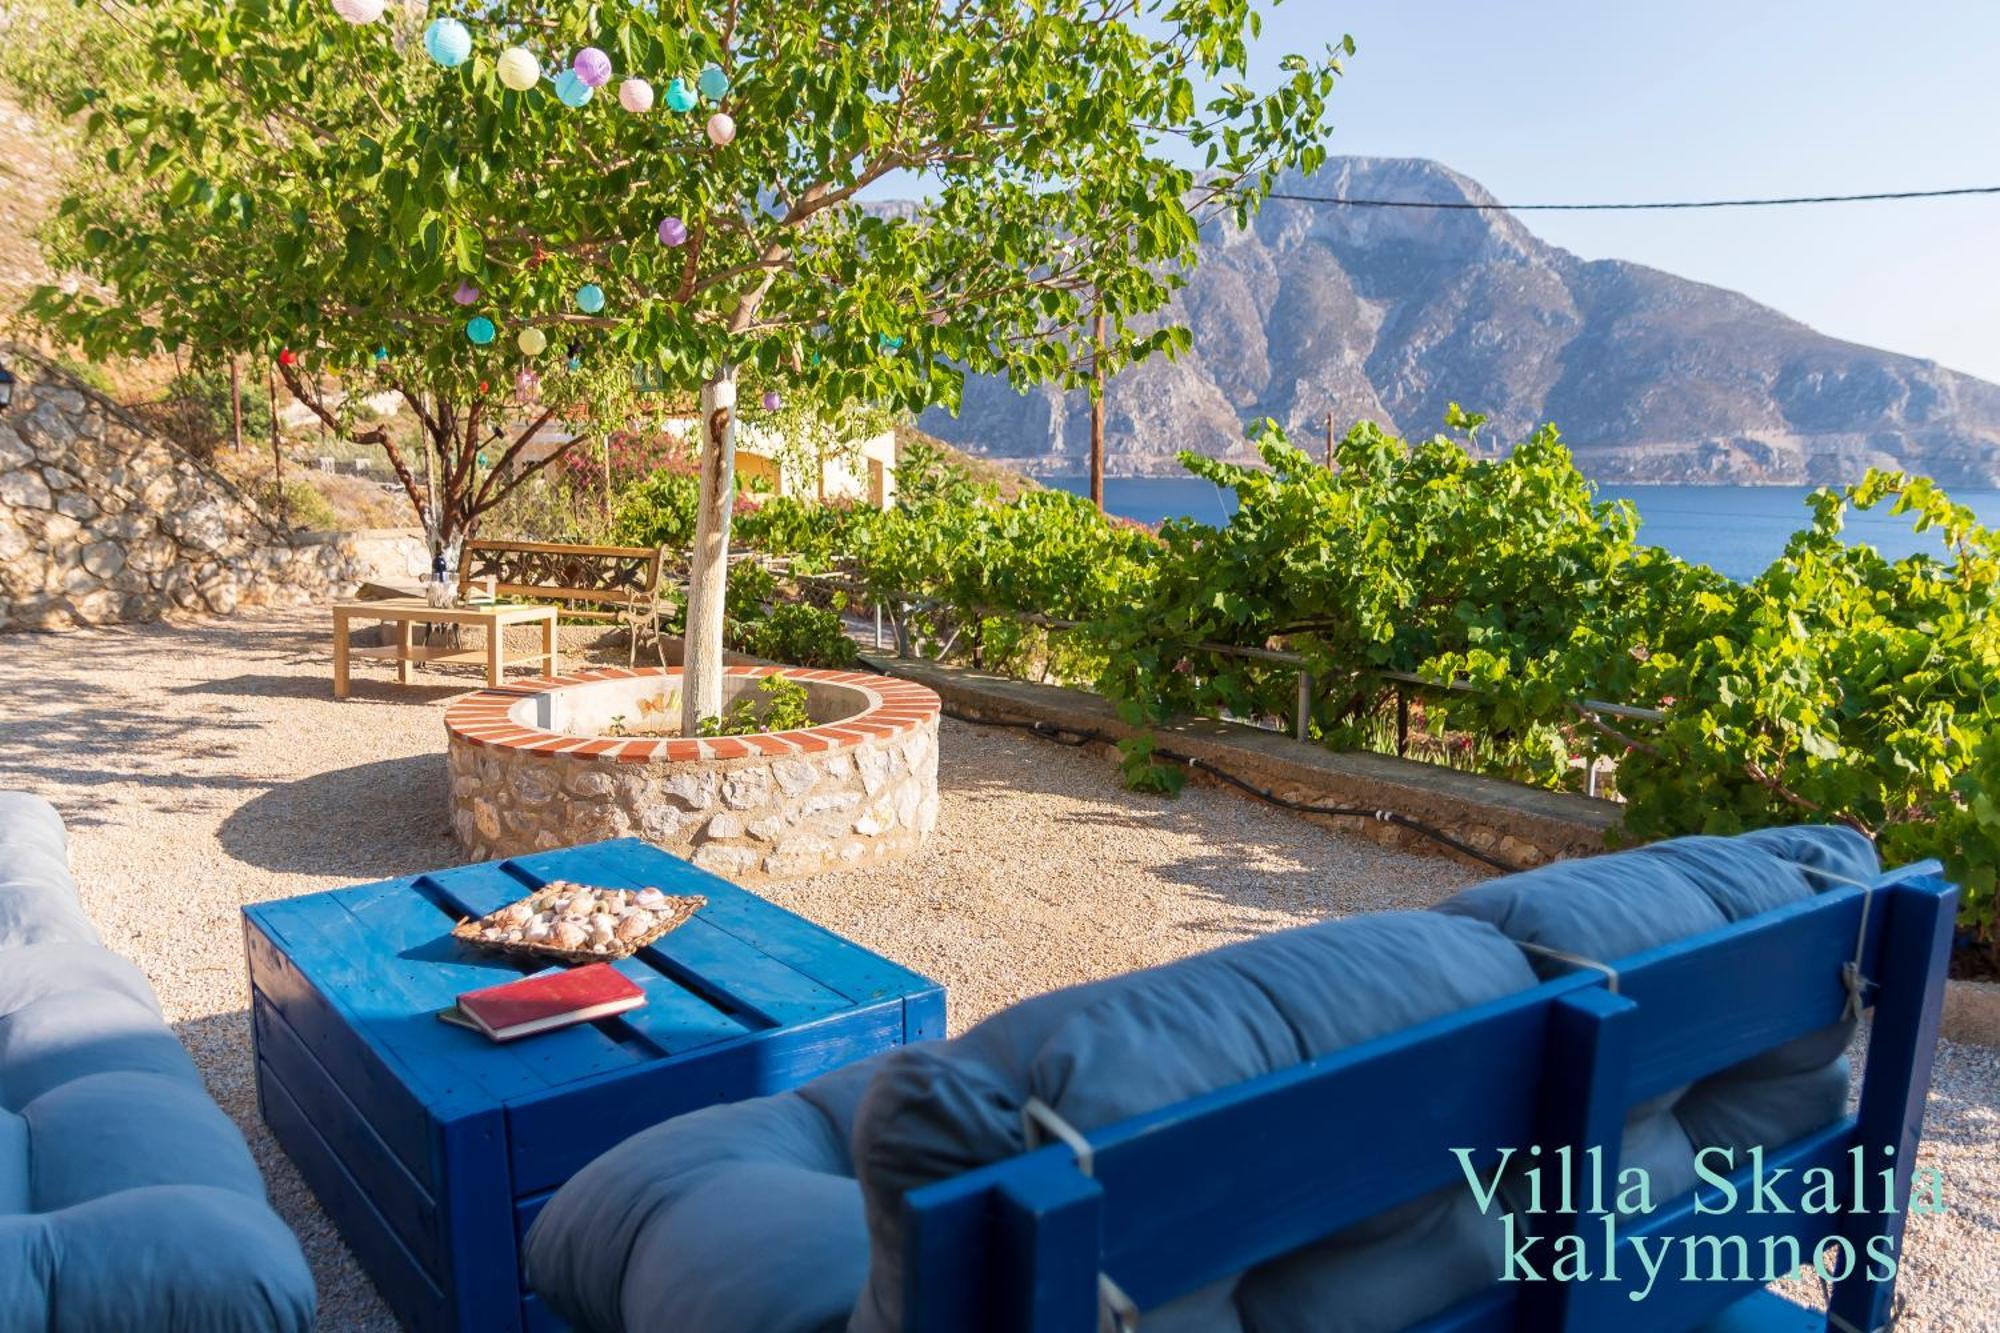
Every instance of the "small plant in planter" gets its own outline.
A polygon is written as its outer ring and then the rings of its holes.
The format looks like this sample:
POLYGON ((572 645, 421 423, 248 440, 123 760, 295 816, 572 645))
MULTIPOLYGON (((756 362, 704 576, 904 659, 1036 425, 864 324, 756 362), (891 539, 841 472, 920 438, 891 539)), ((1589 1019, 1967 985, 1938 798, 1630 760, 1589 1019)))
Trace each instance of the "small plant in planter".
POLYGON ((802 729, 813 725, 807 709, 808 692, 804 684, 774 674, 764 678, 754 690, 739 697, 718 716, 702 719, 699 734, 705 738, 802 729))

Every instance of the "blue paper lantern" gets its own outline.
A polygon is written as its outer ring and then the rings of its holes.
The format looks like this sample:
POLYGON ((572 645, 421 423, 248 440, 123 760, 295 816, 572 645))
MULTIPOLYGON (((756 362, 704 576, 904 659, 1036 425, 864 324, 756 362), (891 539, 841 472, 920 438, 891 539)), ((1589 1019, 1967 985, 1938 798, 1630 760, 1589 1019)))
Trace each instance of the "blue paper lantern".
POLYGON ((580 310, 587 314, 595 314, 602 310, 605 304, 605 294, 597 284, 583 284, 575 293, 575 303, 580 310))
POLYGON ((564 104, 572 108, 580 108, 588 103, 594 95, 594 88, 574 69, 568 69, 556 76, 553 82, 554 92, 564 104))
POLYGON ((469 321, 466 326, 466 335, 473 344, 482 346, 492 343, 497 335, 497 328, 493 321, 485 316, 478 316, 469 321))
POLYGON ((378 347, 374 354, 374 360, 378 363, 388 362, 389 358, 389 353, 385 347, 378 347))
POLYGON ((685 113, 694 109, 698 103, 698 95, 682 78, 674 78, 668 85, 665 96, 666 103, 670 110, 680 113, 685 113))
POLYGON ((426 52, 439 65, 449 68, 459 66, 468 59, 471 51, 472 41, 469 31, 461 21, 448 17, 435 20, 426 29, 424 40, 426 52))
POLYGON ((729 90, 731 85, 728 77, 718 66, 711 64, 703 69, 698 76, 697 85, 700 93, 711 100, 720 100, 729 90))

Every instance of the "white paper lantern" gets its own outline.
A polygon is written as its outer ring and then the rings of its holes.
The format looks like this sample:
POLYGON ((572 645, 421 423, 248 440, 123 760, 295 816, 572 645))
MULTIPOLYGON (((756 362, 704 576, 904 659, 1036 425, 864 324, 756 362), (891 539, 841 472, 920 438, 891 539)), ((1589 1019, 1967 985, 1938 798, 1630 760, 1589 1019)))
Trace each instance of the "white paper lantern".
POLYGON ((706 123, 706 133, 711 142, 717 147, 727 146, 736 137, 736 125, 732 117, 725 113, 718 112, 711 116, 706 123))
POLYGON ((513 47, 504 51, 498 58, 497 71, 502 83, 511 90, 524 91, 535 86, 540 79, 540 69, 536 57, 525 48, 513 47))
POLYGON ((332 7, 337 15, 350 24, 359 25, 371 24, 380 18, 386 7, 386 0, 332 0, 332 7))
POLYGON ((644 114, 651 110, 655 99, 654 89, 646 80, 634 77, 624 80, 619 86, 618 99, 622 108, 631 114, 644 114))

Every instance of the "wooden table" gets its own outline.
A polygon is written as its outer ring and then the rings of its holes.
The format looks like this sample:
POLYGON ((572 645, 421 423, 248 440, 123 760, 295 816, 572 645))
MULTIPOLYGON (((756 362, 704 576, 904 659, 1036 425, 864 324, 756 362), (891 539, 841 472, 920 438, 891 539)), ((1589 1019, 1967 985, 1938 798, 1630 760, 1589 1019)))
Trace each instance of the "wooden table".
POLYGON ((552 1191, 595 1157, 643 1128, 699 1107, 774 1093, 895 1045, 944 1036, 945 996, 938 984, 645 843, 629 838, 245 907, 257 1094, 262 1115, 402 1324, 415 1333, 534 1333, 560 1326, 525 1288, 518 1243, 552 1191), (466 946, 448 933, 459 918, 493 911, 553 879, 705 896, 708 904, 687 923, 614 967, 645 990, 643 1006, 609 1018, 500 1045, 434 1017, 462 992, 512 979, 535 967, 466 946))
POLYGON ((505 653, 506 628, 514 624, 542 624, 542 649, 526 660, 543 662, 546 675, 559 673, 556 606, 523 604, 492 604, 437 608, 420 598, 408 597, 372 601, 339 603, 334 606, 334 696, 343 699, 349 694, 349 661, 354 656, 396 660, 398 682, 409 683, 411 662, 485 662, 489 687, 501 684, 507 660, 505 653), (416 624, 481 625, 487 634, 484 648, 415 646, 413 630, 416 624), (355 620, 393 622, 397 625, 397 643, 378 647, 350 647, 350 623, 355 620))

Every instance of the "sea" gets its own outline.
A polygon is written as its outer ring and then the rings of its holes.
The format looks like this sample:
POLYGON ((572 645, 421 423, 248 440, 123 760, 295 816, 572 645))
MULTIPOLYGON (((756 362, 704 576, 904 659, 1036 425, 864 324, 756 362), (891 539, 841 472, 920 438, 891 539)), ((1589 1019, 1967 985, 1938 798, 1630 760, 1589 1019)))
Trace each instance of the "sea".
MULTIPOLYGON (((1812 487, 1638 485, 1599 487, 1602 498, 1632 500, 1642 521, 1641 539, 1691 561, 1707 564, 1734 580, 1747 581, 1764 571, 1781 553, 1789 537, 1812 520, 1806 501, 1812 487)), ((1173 517, 1191 517, 1208 524, 1224 524, 1236 506, 1233 492, 1195 477, 1106 478, 1105 505, 1111 513, 1151 525, 1173 517)), ((1844 535, 1849 541, 1869 543, 1893 558, 1920 552, 1943 553, 1942 539, 1934 532, 1918 534, 1909 519, 1888 516, 1885 505, 1869 512, 1849 511, 1844 535)), ((1953 490, 1951 498, 1973 510, 1983 525, 2000 530, 2000 490, 1953 490)), ((1087 495, 1087 477, 1038 477, 1043 484, 1087 495)))

